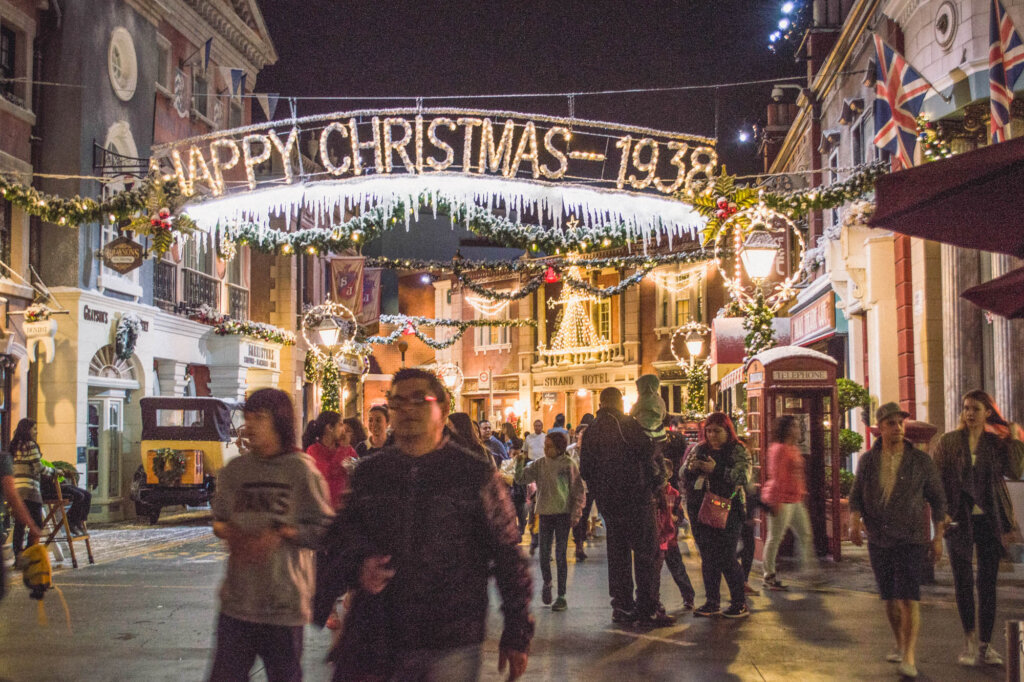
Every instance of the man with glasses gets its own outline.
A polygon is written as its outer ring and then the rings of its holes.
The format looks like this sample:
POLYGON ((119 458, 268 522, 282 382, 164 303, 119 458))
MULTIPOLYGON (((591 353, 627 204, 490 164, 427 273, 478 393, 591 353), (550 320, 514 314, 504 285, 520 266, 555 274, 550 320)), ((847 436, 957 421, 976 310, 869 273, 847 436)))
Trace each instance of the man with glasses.
POLYGON ((885 660, 898 664, 898 671, 903 677, 917 678, 916 644, 920 623, 920 579, 922 569, 929 557, 935 563, 941 558, 943 533, 950 519, 946 514, 945 494, 937 468, 928 454, 916 448, 904 438, 904 421, 909 415, 894 401, 877 408, 876 419, 880 437, 869 451, 859 459, 855 481, 850 497, 850 541, 859 546, 863 543, 862 526, 867 529, 869 558, 897 645, 885 660), (935 529, 934 537, 930 539, 921 519, 926 500, 930 506, 935 529))
POLYGON ((518 550, 519 535, 515 513, 504 482, 493 468, 446 437, 444 428, 449 409, 447 393, 435 375, 421 369, 405 368, 395 374, 388 397, 395 443, 356 467, 343 508, 325 540, 326 554, 319 569, 315 621, 322 624, 335 600, 344 589, 357 588, 341 637, 332 654, 336 679, 368 675, 391 680, 420 679, 475 680, 479 677, 488 604, 487 585, 492 571, 502 598, 505 626, 499 645, 499 672, 509 666, 509 679, 516 679, 525 671, 534 624, 528 610, 532 587, 528 561, 518 550))

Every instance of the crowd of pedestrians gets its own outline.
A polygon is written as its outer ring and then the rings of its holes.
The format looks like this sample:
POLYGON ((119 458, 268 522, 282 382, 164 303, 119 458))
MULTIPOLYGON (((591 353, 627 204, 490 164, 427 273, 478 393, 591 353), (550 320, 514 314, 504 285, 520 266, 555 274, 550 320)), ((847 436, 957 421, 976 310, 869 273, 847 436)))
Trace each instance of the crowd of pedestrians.
MULTIPOLYGON (((498 666, 514 680, 526 670, 533 633, 531 559, 518 547, 530 525, 540 557, 540 601, 557 613, 569 609, 568 538, 574 536, 577 560, 585 560, 593 505, 605 526, 610 620, 617 625, 651 629, 674 623, 660 601, 660 571, 667 566, 687 611, 698 617, 749 617, 743 535, 759 508, 768 515, 762 583, 767 590, 786 590, 776 560, 782 536, 793 530, 805 584, 821 584, 807 508, 804 458, 796 444, 800 426, 791 416, 778 417, 764 455, 767 482, 761 490, 751 483, 750 456, 726 413, 707 415, 694 442, 682 437, 666 417, 655 377, 641 377, 641 399, 629 415, 616 388, 602 390, 596 415, 585 415, 575 430, 559 415, 550 431, 538 420, 523 439, 513 430, 449 411, 447 392, 434 374, 416 368, 396 372, 386 403, 368 413, 369 430, 328 410, 308 426, 302 439, 305 455, 296 448, 291 399, 273 388, 256 391, 246 403, 241 443, 247 452, 224 468, 213 507, 215 533, 227 542, 230 556, 222 588, 211 680, 247 679, 252 662, 260 656, 271 680, 301 680, 302 624, 340 623, 331 652, 335 680, 478 679, 482 665, 489 579, 496 579, 505 625, 499 641, 498 666), (678 533, 687 520, 700 556, 704 603, 695 608, 697 594, 683 562, 678 533), (720 591, 723 578, 730 598, 723 609, 720 591)), ((1024 449, 1017 427, 1004 421, 988 395, 976 390, 964 397, 961 427, 940 438, 931 456, 904 440, 905 411, 889 402, 874 415, 879 437, 860 458, 850 500, 850 541, 860 546, 867 538, 869 558, 895 640, 889 659, 903 677, 916 677, 921 566, 938 558, 948 543, 965 643, 961 665, 1002 664, 991 640, 995 618, 995 584, 1003 538, 1015 525, 1004 480, 1024 474, 1024 449), (930 506, 934 530, 920 523, 925 503, 930 506)))

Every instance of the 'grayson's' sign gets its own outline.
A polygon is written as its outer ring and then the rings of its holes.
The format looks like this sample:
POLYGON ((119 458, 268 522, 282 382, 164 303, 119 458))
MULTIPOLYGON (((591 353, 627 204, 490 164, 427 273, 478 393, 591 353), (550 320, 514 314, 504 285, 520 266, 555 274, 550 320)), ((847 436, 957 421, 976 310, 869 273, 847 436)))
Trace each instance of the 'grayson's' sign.
POLYGON ((318 162, 329 176, 340 177, 374 174, 458 172, 553 180, 574 177, 637 190, 653 189, 662 194, 673 193, 715 173, 717 158, 712 139, 613 124, 502 112, 430 109, 394 109, 381 111, 359 111, 298 119, 290 130, 279 134, 270 124, 242 129, 237 138, 230 135, 182 142, 160 149, 157 154, 167 153, 173 170, 167 179, 176 178, 184 195, 194 194, 197 184, 205 184, 215 196, 223 193, 225 172, 237 167, 244 169, 250 190, 256 187, 255 167, 279 156, 287 184, 294 181, 293 161, 299 152, 299 141, 312 134, 318 137, 318 162), (613 164, 605 176, 606 160, 613 164))

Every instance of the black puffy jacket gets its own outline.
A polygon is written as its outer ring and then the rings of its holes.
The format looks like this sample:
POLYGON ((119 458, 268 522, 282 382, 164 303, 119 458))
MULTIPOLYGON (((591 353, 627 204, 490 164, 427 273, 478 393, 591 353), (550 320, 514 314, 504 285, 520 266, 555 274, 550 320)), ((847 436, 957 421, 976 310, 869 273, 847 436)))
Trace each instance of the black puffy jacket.
POLYGON ((344 505, 324 540, 324 549, 318 560, 314 621, 322 625, 340 593, 358 586, 358 572, 364 560, 371 555, 389 555, 396 574, 383 592, 372 597, 358 592, 337 651, 338 666, 356 670, 368 666, 378 672, 393 660, 393 654, 421 648, 446 649, 483 642, 488 601, 487 582, 493 570, 502 599, 505 624, 501 645, 526 652, 534 629, 528 606, 532 592, 530 564, 519 548, 520 535, 507 487, 492 466, 450 441, 439 449, 419 457, 410 456, 393 446, 361 462, 355 469, 344 505))

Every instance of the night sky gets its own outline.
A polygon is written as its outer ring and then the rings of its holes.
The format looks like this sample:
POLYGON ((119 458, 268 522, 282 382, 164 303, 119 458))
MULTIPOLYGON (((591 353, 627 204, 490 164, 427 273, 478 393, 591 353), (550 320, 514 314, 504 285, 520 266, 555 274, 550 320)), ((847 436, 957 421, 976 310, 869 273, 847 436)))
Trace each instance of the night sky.
MULTIPOLYGON (((388 2, 381 0, 260 0, 260 4, 280 61, 261 72, 255 91, 291 96, 340 97, 420 96, 585 91, 723 83, 799 75, 802 68, 791 56, 769 52, 767 38, 779 20, 781 0, 704 0, 641 2, 614 0, 583 2, 388 2)), ((708 136, 715 135, 715 91, 692 91, 575 97, 575 114, 578 118, 629 124, 708 136)), ((738 132, 763 119, 771 84, 719 90, 719 151, 731 174, 759 171, 755 143, 738 144, 738 132)), ((424 106, 456 106, 563 115, 569 114, 567 97, 424 101, 424 106)), ((297 103, 299 116, 355 109, 415 105, 414 99, 377 101, 303 100, 297 103)), ((288 103, 282 99, 275 117, 288 116, 288 103)))

